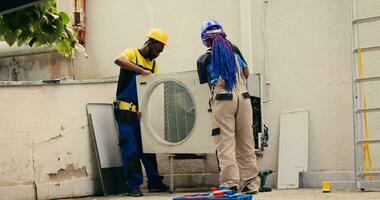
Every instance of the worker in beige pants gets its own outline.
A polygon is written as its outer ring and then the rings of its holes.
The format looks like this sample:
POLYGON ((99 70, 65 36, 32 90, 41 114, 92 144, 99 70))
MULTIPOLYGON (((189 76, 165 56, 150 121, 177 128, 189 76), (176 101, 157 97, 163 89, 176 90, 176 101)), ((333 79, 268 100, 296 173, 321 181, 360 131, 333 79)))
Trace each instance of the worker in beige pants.
POLYGON ((208 83, 212 93, 212 97, 210 103, 213 116, 212 125, 213 127, 211 135, 214 137, 220 169, 220 174, 219 183, 232 190, 238 190, 241 185, 242 192, 252 194, 259 191, 260 181, 256 164, 256 158, 254 152, 254 145, 252 125, 252 109, 250 101, 250 97, 246 87, 246 79, 249 74, 248 67, 239 49, 228 40, 226 39, 226 35, 220 23, 214 20, 206 20, 201 29, 201 38, 204 45, 208 48, 207 52, 199 57, 197 63, 197 67, 200 84, 208 83))
POLYGON ((259 191, 260 184, 260 180, 258 176, 258 169, 256 165, 256 157, 254 153, 254 148, 252 124, 252 109, 250 101, 250 97, 245 85, 245 77, 239 72, 238 80, 232 93, 226 93, 223 80, 219 79, 215 86, 214 86, 212 106, 213 118, 212 122, 214 139, 215 142, 221 171, 219 180, 221 184, 228 188, 242 186, 244 192, 249 192, 254 193, 259 191))

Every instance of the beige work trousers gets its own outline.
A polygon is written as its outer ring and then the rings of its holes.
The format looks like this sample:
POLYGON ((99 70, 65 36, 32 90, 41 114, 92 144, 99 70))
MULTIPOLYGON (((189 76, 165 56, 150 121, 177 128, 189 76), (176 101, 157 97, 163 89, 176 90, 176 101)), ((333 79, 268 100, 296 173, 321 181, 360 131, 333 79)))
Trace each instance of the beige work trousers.
POLYGON ((248 191, 258 191, 260 186, 260 179, 258 176, 258 169, 256 163, 256 157, 254 151, 254 145, 252 123, 252 109, 249 96, 245 85, 246 83, 245 77, 243 77, 242 73, 238 73, 237 82, 233 91, 229 93, 224 90, 224 81, 220 79, 214 87, 212 98, 212 108, 213 118, 212 122, 213 130, 213 135, 216 146, 217 154, 219 160, 220 170, 219 182, 229 188, 234 186, 243 189, 247 186, 248 191))

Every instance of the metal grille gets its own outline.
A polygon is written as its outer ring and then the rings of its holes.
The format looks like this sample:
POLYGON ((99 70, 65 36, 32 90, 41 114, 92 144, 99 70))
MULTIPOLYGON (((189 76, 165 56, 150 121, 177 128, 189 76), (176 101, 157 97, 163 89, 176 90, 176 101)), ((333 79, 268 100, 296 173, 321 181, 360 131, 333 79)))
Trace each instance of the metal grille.
POLYGON ((195 109, 193 99, 184 87, 178 83, 173 81, 165 81, 164 84, 164 103, 165 107, 164 114, 164 122, 165 126, 164 128, 165 132, 164 139, 169 142, 174 143, 180 142, 186 138, 190 133, 193 127, 195 118, 195 109))

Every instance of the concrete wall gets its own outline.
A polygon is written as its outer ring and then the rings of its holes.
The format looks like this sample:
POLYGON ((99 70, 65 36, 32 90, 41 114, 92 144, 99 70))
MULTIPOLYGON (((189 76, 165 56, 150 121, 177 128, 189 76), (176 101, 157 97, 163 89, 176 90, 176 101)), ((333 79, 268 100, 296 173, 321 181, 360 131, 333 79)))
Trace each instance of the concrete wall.
POLYGON ((0 151, 3 152, 0 158, 0 199, 33 199, 35 186, 38 198, 43 199, 86 195, 95 193, 96 189, 97 169, 92 142, 89 132, 86 111, 86 103, 93 102, 111 102, 115 91, 116 83, 105 83, 103 84, 89 84, 44 86, 40 85, 30 86, 0 86, 1 94, 7 94, 0 96, 1 102, 9 102, 0 104, 1 115, 0 119, 1 123, 0 130, 1 137, 0 144, 0 151), (18 198, 17 195, 23 195, 18 198))
POLYGON ((72 77, 72 69, 71 60, 68 58, 63 57, 63 56, 56 52, 42 53, 30 55, 28 53, 20 55, 21 51, 28 52, 27 48, 18 48, 23 49, 18 52, 9 52, 7 48, 1 48, 0 44, 0 56, 2 52, 11 54, 7 57, 0 57, 0 81, 33 81, 55 79, 67 79, 72 77))
MULTIPOLYGON (((217 19, 223 24, 230 40, 239 46, 248 61, 251 71, 263 73, 266 78, 264 112, 265 123, 270 129, 269 147, 265 150, 263 158, 259 158, 258 163, 261 169, 277 169, 279 124, 280 113, 284 111, 303 110, 310 110, 309 143, 309 173, 324 172, 344 173, 352 171, 354 167, 353 150, 350 41, 349 10, 347 1, 343 0, 252 0, 233 1, 229 0, 167 0, 163 1, 155 0, 118 0, 112 1, 92 0, 87 2, 86 31, 86 50, 89 56, 88 60, 79 54, 74 62, 74 79, 106 78, 118 76, 118 68, 113 63, 114 58, 127 47, 141 47, 145 40, 144 35, 151 27, 161 27, 169 32, 169 45, 159 58, 161 73, 196 69, 195 63, 198 56, 206 50, 201 44, 199 33, 202 22, 209 18, 217 19)), ((116 85, 112 83, 97 84, 61 85, 47 87, 39 86, 0 86, 1 109, 0 142, 0 150, 7 153, 0 157, 0 199, 4 199, 3 194, 21 190, 34 194, 34 185, 36 185, 39 198, 56 198, 66 196, 76 196, 96 193, 97 177, 85 113, 85 104, 89 102, 109 102, 113 99, 116 85)), ((175 163, 176 173, 198 173, 201 168, 188 166, 202 166, 197 162, 188 161, 175 163)), ((167 156, 159 156, 160 171, 164 174, 168 172, 167 156)), ((360 16, 369 13, 378 16, 379 5, 373 5, 360 16)), ((372 67, 374 75, 377 56, 372 54, 373 58, 365 61, 372 67)), ((215 161, 212 156, 208 162, 211 174, 216 172, 215 161)), ((364 4, 378 4, 370 0, 365 0, 364 4)), ((15 198, 23 199, 18 192, 14 192, 15 198)), ((380 152, 374 148, 372 152, 380 152)), ((271 180, 272 185, 275 176, 271 180)))

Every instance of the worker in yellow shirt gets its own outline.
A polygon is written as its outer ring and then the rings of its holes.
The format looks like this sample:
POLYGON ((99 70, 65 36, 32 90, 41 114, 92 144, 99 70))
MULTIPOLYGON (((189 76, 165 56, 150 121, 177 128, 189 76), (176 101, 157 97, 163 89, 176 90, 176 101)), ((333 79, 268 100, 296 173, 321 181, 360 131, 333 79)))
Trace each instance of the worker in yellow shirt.
POLYGON ((142 146, 140 124, 141 113, 139 111, 137 96, 136 77, 138 75, 147 76, 157 72, 159 67, 155 60, 163 50, 167 42, 167 33, 159 29, 152 29, 147 35, 147 40, 142 48, 127 48, 122 54, 118 56, 114 63, 120 66, 120 71, 116 95, 115 110, 115 114, 118 125, 119 133, 119 141, 122 157, 124 170, 127 186, 127 191, 129 196, 137 197, 143 195, 139 187, 143 182, 143 176, 140 161, 144 164, 148 180, 148 188, 149 192, 166 192, 170 189, 162 182, 163 177, 158 174, 156 154, 142 154, 142 146))

